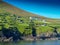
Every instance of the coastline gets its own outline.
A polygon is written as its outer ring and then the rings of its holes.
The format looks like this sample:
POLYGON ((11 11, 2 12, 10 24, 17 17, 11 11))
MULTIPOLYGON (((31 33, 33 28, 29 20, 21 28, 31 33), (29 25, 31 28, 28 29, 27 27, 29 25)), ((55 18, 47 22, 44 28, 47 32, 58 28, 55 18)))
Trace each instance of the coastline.
MULTIPOLYGON (((26 37, 23 37, 23 40, 17 40, 16 42, 21 41, 39 41, 44 40, 40 38, 34 37, 33 38, 29 37, 30 38, 26 37)), ((16 41, 13 41, 12 37, 11 37, 8 39, 4 38, 6 39, 0 38, 0 42, 14 42, 16 41)), ((60 37, 52 37, 50 38, 43 39, 45 40, 60 40, 60 37)))

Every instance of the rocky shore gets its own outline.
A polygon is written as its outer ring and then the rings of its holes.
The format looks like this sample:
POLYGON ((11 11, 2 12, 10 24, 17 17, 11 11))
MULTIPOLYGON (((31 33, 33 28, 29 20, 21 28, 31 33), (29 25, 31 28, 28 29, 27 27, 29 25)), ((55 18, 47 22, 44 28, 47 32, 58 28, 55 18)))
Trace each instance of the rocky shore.
POLYGON ((60 37, 55 37, 47 38, 43 39, 39 37, 35 37, 31 38, 32 37, 28 38, 24 38, 25 41, 33 41, 37 40, 35 41, 42 40, 60 40, 60 37))
MULTIPOLYGON (((24 41, 34 41, 45 40, 60 40, 60 37, 55 37, 47 38, 43 39, 39 37, 22 37, 24 41)), ((7 39, 6 37, 1 37, 0 40, 0 42, 13 42, 13 38, 11 37, 7 39)), ((19 41, 21 40, 16 40, 19 41)))

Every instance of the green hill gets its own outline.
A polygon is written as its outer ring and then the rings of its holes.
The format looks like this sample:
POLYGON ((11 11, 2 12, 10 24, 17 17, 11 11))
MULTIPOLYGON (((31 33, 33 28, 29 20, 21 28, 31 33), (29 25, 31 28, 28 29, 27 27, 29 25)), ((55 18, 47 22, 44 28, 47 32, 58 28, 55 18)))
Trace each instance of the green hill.
POLYGON ((5 2, 1 1, 0 2, 0 13, 4 12, 8 12, 12 14, 16 14, 20 16, 25 16, 23 17, 30 16, 37 17, 41 19, 46 19, 44 20, 48 21, 56 23, 54 22, 60 22, 60 20, 54 19, 49 18, 37 15, 38 14, 33 14, 29 12, 27 12, 18 8, 11 5, 5 2))
POLYGON ((7 12, 11 14, 11 15, 15 14, 15 15, 24 17, 28 18, 29 17, 35 17, 43 21, 44 20, 47 22, 49 22, 55 25, 55 24, 59 25, 60 23, 60 19, 55 19, 49 18, 42 16, 36 15, 38 14, 33 14, 29 12, 26 12, 26 11, 13 6, 5 2, 1 1, 0 2, 0 13, 7 13, 7 12))
MULTIPOLYGON (((8 34, 9 36, 10 32, 16 32, 17 35, 19 35, 21 33, 24 36, 25 35, 26 36, 26 35, 31 35, 31 34, 34 35, 36 33, 37 35, 41 35, 43 33, 45 34, 45 33, 48 33, 49 36, 51 34, 51 35, 54 33, 54 30, 56 30, 55 28, 57 28, 57 32, 60 33, 60 19, 52 19, 52 18, 48 18, 43 16, 40 16, 36 14, 33 14, 29 12, 27 12, 23 10, 16 7, 15 7, 5 2, 2 1, 0 1, 0 30, 2 30, 6 36, 8 34), (19 34, 17 34, 17 32, 18 32, 19 34), (18 28, 16 29, 16 28, 18 28), (21 32, 19 33, 19 32, 21 32), (6 30, 6 31, 5 31, 6 30), (8 30, 9 30, 9 31, 8 30), (7 31, 8 31, 8 32, 7 31), (17 32, 16 31, 17 31, 17 32), (9 33, 9 34, 8 33, 9 33), (34 33, 34 34, 33 33, 34 33)), ((15 35, 16 36, 15 34, 13 33, 14 35, 13 36, 15 35)), ((15 37, 14 38, 15 38, 15 37)))

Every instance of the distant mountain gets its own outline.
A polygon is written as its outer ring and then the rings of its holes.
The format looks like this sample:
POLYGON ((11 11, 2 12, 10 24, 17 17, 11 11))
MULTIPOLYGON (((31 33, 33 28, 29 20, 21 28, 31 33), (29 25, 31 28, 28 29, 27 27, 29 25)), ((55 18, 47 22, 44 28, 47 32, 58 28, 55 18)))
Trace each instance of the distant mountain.
POLYGON ((22 16, 37 16, 37 15, 30 13, 20 9, 9 4, 5 2, 1 1, 0 2, 0 10, 2 10, 2 12, 9 12, 13 14, 16 14, 22 16))
POLYGON ((37 17, 43 20, 43 19, 49 22, 58 23, 60 24, 60 19, 53 19, 41 16, 37 15, 38 14, 33 14, 29 12, 23 10, 13 6, 5 2, 1 1, 0 2, 0 13, 8 12, 12 14, 17 14, 15 15, 21 16, 30 17, 28 16, 33 17, 37 17))

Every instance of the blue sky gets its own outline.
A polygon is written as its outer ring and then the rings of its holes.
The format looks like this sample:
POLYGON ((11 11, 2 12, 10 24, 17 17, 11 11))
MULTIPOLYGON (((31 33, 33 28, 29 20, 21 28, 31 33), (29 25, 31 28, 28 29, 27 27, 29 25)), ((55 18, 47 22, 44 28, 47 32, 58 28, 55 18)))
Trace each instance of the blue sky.
POLYGON ((58 18, 59 20, 60 16, 60 1, 58 0, 3 0, 6 2, 13 5, 14 6, 15 6, 26 11, 36 14, 47 17, 52 18, 58 18))

